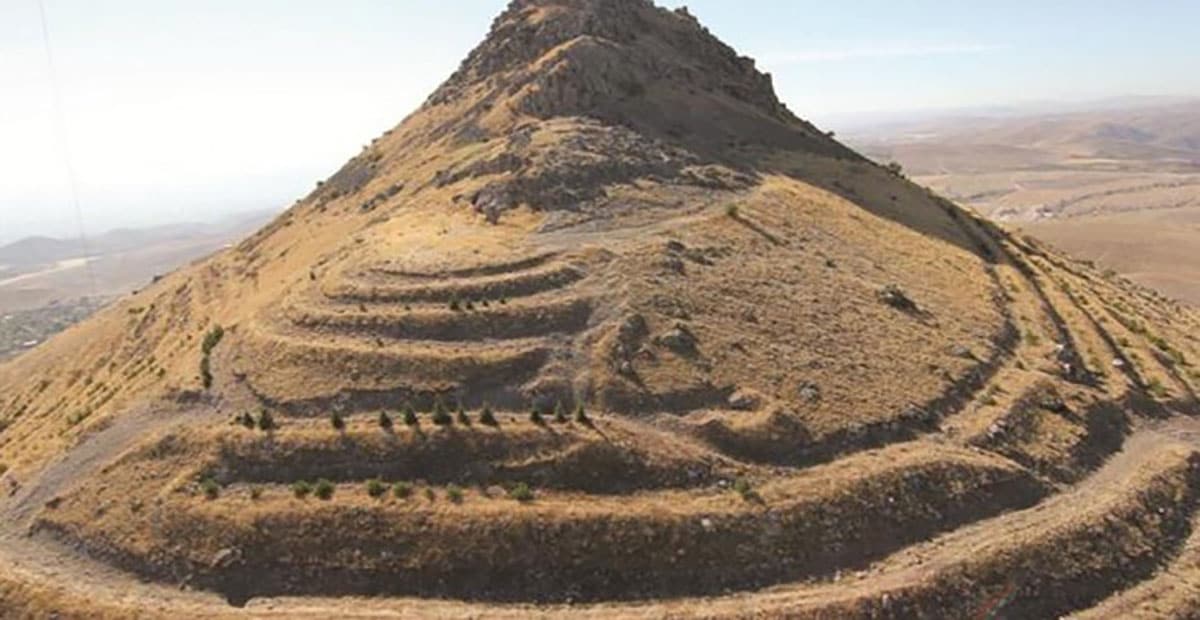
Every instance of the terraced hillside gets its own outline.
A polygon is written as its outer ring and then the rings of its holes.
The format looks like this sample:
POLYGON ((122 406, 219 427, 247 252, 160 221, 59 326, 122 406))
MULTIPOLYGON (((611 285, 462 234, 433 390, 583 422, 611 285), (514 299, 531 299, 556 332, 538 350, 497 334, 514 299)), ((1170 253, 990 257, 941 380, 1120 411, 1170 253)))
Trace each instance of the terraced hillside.
POLYGON ((769 78, 710 35, 691 15, 638 0, 517 0, 497 19, 489 36, 425 105, 258 234, 232 249, 161 281, 0 369, 0 602, 16 617, 701 617, 1150 617, 1195 615, 1197 490, 1200 486, 1199 316, 1152 293, 1016 236, 858 156, 794 115, 775 99, 769 78))

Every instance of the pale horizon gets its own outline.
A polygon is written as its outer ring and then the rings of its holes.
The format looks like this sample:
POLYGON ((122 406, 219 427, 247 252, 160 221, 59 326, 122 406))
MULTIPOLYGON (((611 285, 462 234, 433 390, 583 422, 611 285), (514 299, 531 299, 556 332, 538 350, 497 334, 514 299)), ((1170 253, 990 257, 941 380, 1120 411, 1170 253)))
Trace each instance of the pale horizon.
MULTIPOLYGON (((182 6, 138 0, 113 1, 101 7, 79 0, 45 0, 51 47, 86 234, 183 221, 211 221, 233 213, 285 209, 369 142, 413 111, 484 35, 504 0, 469 0, 450 7, 428 2, 257 2, 251 6, 229 0, 182 6)), ((869 123, 964 110, 1015 109, 1131 97, 1194 97, 1200 95, 1200 80, 1188 66, 1200 46, 1184 32, 1200 17, 1200 8, 1129 3, 1099 12, 1088 3, 1072 2, 1049 8, 1027 1, 1001 7, 948 7, 925 1, 901 8, 877 1, 839 7, 768 0, 738 4, 704 0, 686 4, 712 32, 772 73, 780 98, 798 115, 835 132, 869 123), (1073 12, 1082 30, 1055 34, 1054 25, 1073 12)), ((36 0, 19 0, 0 7, 0 163, 8 177, 0 192, 0 244, 31 235, 74 237, 78 230, 62 148, 57 137, 53 95, 36 0)))

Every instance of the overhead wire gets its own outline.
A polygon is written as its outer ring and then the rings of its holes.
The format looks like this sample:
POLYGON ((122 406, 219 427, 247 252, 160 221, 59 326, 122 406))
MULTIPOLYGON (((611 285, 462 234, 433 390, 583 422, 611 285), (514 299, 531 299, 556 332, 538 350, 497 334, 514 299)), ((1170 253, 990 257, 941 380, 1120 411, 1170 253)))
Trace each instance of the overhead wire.
POLYGON ((99 289, 92 262, 93 258, 87 235, 79 193, 78 181, 67 132, 58 75, 52 50, 50 32, 44 0, 37 0, 40 18, 42 35, 49 79, 53 96, 54 122, 56 136, 69 187, 71 203, 74 210, 80 243, 92 298, 97 298, 99 289))

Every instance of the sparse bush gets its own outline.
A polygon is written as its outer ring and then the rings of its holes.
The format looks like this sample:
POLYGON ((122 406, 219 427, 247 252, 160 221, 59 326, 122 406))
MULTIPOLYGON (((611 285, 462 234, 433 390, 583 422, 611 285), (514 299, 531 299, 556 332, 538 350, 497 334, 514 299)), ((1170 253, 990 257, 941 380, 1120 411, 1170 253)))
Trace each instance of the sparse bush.
POLYGON ((467 300, 465 304, 465 310, 470 311, 474 311, 475 309, 475 305, 473 301, 474 300, 467 300))
POLYGON ((545 424, 544 418, 538 408, 535 407, 531 409, 529 419, 533 424, 541 426, 545 424))
POLYGON ((446 496, 452 503, 459 504, 463 502, 463 490, 459 487, 453 484, 449 484, 446 489, 446 496))
POLYGON ((264 409, 260 412, 260 416, 258 420, 258 428, 263 431, 267 431, 274 430, 277 426, 270 412, 264 409))
POLYGON ((411 404, 405 407, 403 414, 405 425, 412 427, 419 426, 419 420, 416 412, 411 404))
POLYGON ((1147 386, 1147 391, 1156 398, 1163 398, 1169 395, 1167 388, 1162 382, 1162 381, 1156 378, 1151 381, 1147 386))
POLYGON ((449 302, 449 309, 453 311, 461 311, 461 304, 458 298, 454 296, 449 302))
POLYGON ((393 422, 390 416, 385 412, 380 412, 378 420, 379 425, 382 429, 387 430, 391 430, 393 427, 393 422))
POLYGON ((345 421, 341 415, 335 411, 330 414, 330 423, 333 429, 339 431, 343 431, 345 428, 345 421))
POLYGON ((325 479, 319 479, 313 490, 315 496, 322 500, 330 500, 334 494, 335 488, 334 484, 330 481, 325 479))
POLYGON ((207 357, 211 353, 220 342, 225 334, 224 328, 220 325, 216 325, 206 333, 202 341, 201 346, 202 354, 207 357))
POLYGON ((238 418, 238 422, 244 427, 248 429, 253 430, 256 426, 256 422, 252 414, 245 412, 238 418))
POLYGON ((306 481, 296 481, 291 486, 291 490, 296 498, 303 499, 310 495, 313 491, 312 485, 306 481))
POLYGON ((441 399, 435 400, 432 416, 432 421, 435 425, 442 426, 448 426, 453 424, 453 419, 449 413, 441 399))
POLYGON ((574 420, 578 423, 587 426, 591 426, 592 422, 587 413, 584 405, 582 401, 577 402, 574 414, 574 420))
POLYGON ((211 372, 211 364, 209 356, 205 356, 201 358, 200 365, 200 374, 202 386, 206 390, 211 388, 214 382, 214 378, 211 372))
POLYGON ((569 421, 563 404, 560 399, 556 404, 554 411, 554 419, 556 423, 563 424, 569 421))
POLYGON ((885 168, 889 173, 898 177, 903 177, 903 166, 899 162, 893 161, 885 165, 885 168))
POLYGON ((521 482, 512 487, 508 492, 509 497, 519 502, 525 503, 533 501, 535 497, 533 490, 525 483, 521 482))
POLYGON ((399 499, 408 499, 412 494, 413 489, 411 484, 407 482, 398 482, 393 485, 392 491, 394 496, 399 499))
POLYGON ((368 495, 373 498, 380 498, 386 493, 387 489, 386 485, 379 479, 375 478, 368 481, 366 487, 368 495))
POLYGON ((211 478, 205 478, 200 485, 201 490, 207 500, 214 500, 218 498, 220 493, 220 486, 216 481, 211 478))
POLYGON ((250 496, 251 500, 255 500, 256 501, 260 499, 262 495, 262 488, 255 486, 250 488, 250 496))
POLYGON ((214 380, 211 370, 211 365, 210 354, 220 342, 224 335, 224 330, 222 326, 218 325, 207 332, 203 339, 201 344, 202 356, 199 369, 202 385, 205 390, 212 388, 214 380))
POLYGON ((734 481, 732 488, 736 492, 741 496, 744 501, 753 502, 761 501, 761 498, 750 483, 749 481, 744 478, 739 478, 734 481))
POLYGON ((464 426, 469 426, 472 424, 471 420, 463 406, 462 406, 460 402, 457 409, 456 418, 457 423, 464 426))
POLYGON ((424 490, 424 495, 427 500, 432 502, 436 500, 436 494, 432 487, 426 487, 424 490))
POLYGON ((725 215, 732 219, 738 219, 740 215, 739 207, 734 204, 728 204, 725 208, 725 215))
POLYGON ((495 416, 493 411, 490 406, 484 405, 480 415, 480 422, 485 425, 494 427, 499 426, 499 422, 495 416))

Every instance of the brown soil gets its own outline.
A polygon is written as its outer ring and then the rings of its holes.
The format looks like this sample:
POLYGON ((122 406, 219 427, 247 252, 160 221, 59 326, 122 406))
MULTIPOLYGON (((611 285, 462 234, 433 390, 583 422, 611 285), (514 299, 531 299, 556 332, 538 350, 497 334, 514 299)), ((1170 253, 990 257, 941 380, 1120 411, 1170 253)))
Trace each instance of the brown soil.
POLYGON ((246 242, 179 271, 0 369, 0 464, 0 589, 8 615, 78 617, 605 616, 970 617, 1000 609, 1009 617, 1052 617, 1098 605, 1139 606, 1137 591, 1190 585, 1155 574, 1167 562, 1189 567, 1197 455, 1187 416, 1197 413, 1200 317, 1154 294, 1012 234, 861 158, 786 110, 763 75, 687 15, 638 0, 518 0, 498 19, 489 37, 419 111, 375 141, 309 196, 246 242), (324 488, 330 497, 295 496, 299 482, 324 488))

